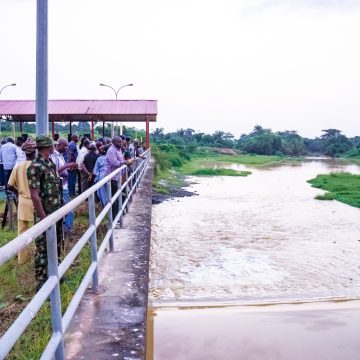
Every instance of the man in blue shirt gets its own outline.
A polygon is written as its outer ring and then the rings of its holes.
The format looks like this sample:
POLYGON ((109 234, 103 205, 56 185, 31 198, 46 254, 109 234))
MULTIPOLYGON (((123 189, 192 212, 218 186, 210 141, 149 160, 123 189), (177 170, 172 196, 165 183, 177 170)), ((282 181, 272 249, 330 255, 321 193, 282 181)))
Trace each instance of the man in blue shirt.
MULTIPOLYGON (((78 152, 77 143, 79 140, 79 138, 77 134, 72 134, 70 143, 68 145, 67 153, 66 155, 67 163, 75 163, 78 156, 78 152)), ((69 193, 71 197, 75 197, 75 190, 77 174, 77 171, 74 167, 73 169, 69 169, 68 174, 68 181, 69 193)))
POLYGON ((12 171, 15 165, 17 158, 17 148, 12 137, 8 137, 7 140, 6 144, 2 145, 1 148, 1 155, 4 169, 5 177, 5 190, 7 190, 7 185, 12 171))

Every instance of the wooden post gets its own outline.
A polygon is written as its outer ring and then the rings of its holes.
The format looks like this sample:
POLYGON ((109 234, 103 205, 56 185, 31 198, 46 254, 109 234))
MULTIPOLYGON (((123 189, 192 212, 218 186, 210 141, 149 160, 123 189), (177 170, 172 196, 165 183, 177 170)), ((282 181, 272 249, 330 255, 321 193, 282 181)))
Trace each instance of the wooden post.
POLYGON ((149 118, 147 115, 146 120, 146 149, 149 149, 150 147, 149 129, 149 118))
POLYGON ((54 139, 54 130, 55 132, 54 125, 54 119, 52 116, 52 139, 54 139))
POLYGON ((72 123, 70 120, 69 125, 69 133, 72 134, 72 123))
POLYGON ((102 134, 103 138, 105 138, 105 121, 103 121, 102 134))
POLYGON ((91 135, 93 142, 95 138, 94 137, 94 121, 92 117, 91 120, 91 135))

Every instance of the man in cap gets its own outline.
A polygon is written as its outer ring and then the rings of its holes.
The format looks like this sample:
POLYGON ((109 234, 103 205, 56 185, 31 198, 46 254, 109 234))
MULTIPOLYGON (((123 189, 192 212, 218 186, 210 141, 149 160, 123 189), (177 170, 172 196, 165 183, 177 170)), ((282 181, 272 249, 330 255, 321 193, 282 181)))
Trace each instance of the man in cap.
MULTIPOLYGON (((16 194, 18 198, 18 209, 17 213, 18 223, 18 235, 20 235, 32 226, 34 222, 34 210, 27 178, 27 170, 31 163, 35 158, 36 144, 33 140, 29 139, 22 145, 21 150, 26 154, 26 160, 16 165, 12 172, 8 182, 8 189, 16 194)), ((33 244, 30 245, 18 253, 18 263, 23 264, 30 260, 33 249, 33 244)))
MULTIPOLYGON (((43 135, 36 136, 36 146, 38 150, 38 155, 36 159, 32 161, 27 171, 27 175, 31 196, 37 217, 41 220, 61 207, 61 181, 55 166, 50 157, 54 150, 54 145, 58 145, 49 136, 43 135)), ((36 249, 35 260, 35 274, 37 282, 37 290, 47 281, 47 262, 48 264, 47 252, 46 235, 44 233, 35 240, 36 249)), ((56 223, 58 256, 60 256, 63 242, 62 227, 62 219, 56 223)))

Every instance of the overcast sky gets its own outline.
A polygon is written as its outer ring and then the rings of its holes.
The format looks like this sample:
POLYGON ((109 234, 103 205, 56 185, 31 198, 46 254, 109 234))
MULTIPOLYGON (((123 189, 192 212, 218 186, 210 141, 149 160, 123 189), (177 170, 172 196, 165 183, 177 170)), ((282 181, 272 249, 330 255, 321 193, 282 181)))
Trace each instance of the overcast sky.
MULTIPOLYGON (((257 124, 277 130, 297 129, 302 136, 318 136, 324 128, 340 128, 347 136, 360 135, 360 0, 131 0, 49 0, 49 99, 111 99, 115 97, 110 89, 98 86, 101 81, 115 87, 134 82, 134 86, 121 89, 119 99, 157 99, 159 112, 157 126, 169 131, 190 127, 197 131, 212 132, 218 129, 231 132, 236 136, 249 131, 257 124)), ((2 99, 35 99, 36 0, 0 0, 0 37, 1 43, 0 70, 0 87, 8 83, 16 82, 17 86, 3 90, 2 99)))

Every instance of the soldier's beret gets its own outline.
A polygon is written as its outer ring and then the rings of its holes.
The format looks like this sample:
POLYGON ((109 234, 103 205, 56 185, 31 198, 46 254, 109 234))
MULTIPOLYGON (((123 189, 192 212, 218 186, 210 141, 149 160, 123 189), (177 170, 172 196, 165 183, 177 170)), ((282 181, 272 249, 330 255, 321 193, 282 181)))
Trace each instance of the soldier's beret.
POLYGON ((40 135, 36 137, 36 147, 39 148, 48 147, 53 145, 57 145, 59 143, 53 140, 50 136, 46 135, 40 135))

